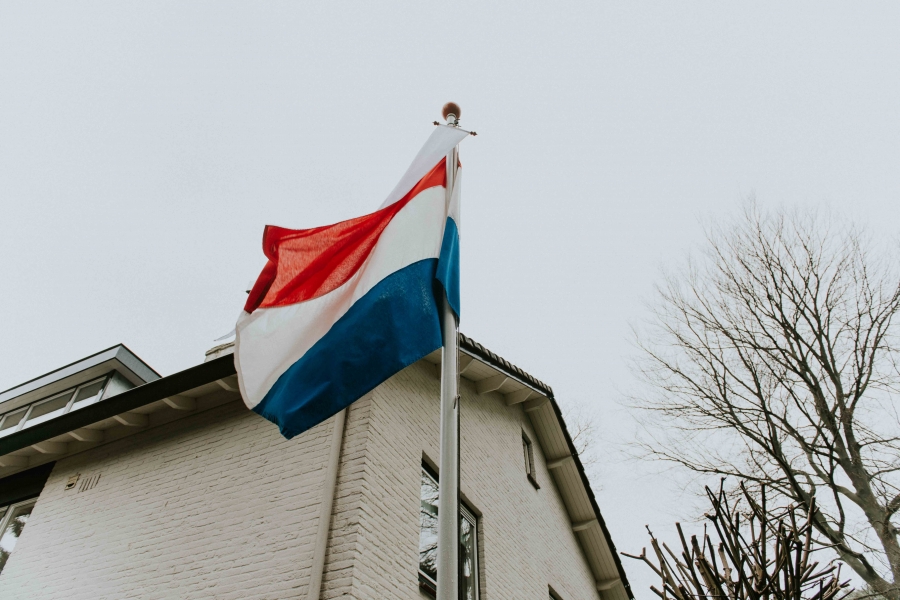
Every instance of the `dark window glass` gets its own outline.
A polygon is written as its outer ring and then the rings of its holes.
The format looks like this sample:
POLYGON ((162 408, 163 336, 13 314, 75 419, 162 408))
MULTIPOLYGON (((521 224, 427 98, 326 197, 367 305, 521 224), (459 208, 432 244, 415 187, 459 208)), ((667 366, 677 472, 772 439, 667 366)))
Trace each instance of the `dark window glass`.
POLYGON ((522 440, 524 457, 525 469, 527 475, 533 475, 533 457, 531 445, 530 441, 524 436, 522 440))
POLYGON ((0 431, 4 431, 4 435, 13 431, 19 424, 24 417, 27 411, 27 407, 7 414, 2 418, 2 422, 0 422, 0 431))
POLYGON ((536 489, 540 489, 536 476, 534 458, 534 451, 532 442, 523 431, 522 438, 523 455, 524 457, 525 471, 527 478, 536 489))

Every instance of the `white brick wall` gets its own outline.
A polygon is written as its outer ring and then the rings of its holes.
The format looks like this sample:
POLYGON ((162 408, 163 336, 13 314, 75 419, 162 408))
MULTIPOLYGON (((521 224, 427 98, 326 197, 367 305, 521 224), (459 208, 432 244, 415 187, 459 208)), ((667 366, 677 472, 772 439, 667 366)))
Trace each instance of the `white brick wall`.
MULTIPOLYGON (((236 402, 58 461, 11 559, 0 576, 0 596, 3 600, 167 598, 305 598, 331 427, 330 421, 290 441, 282 439, 276 428, 236 402), (89 491, 63 490, 67 477, 101 473, 99 484, 89 491)), ((322 598, 396 598, 420 600, 417 575, 420 468, 423 455, 438 462, 438 382, 433 366, 420 362, 390 380, 352 407, 348 417, 329 542, 322 598)), ((548 583, 567 600, 599 598, 537 444, 535 454, 540 490, 535 490, 525 477, 521 446, 522 428, 535 440, 521 406, 506 407, 499 395, 477 396, 468 381, 462 381, 462 494, 479 515, 482 600, 546 599, 548 583)))
MULTIPOLYGON (((536 440, 521 405, 508 408, 499 394, 477 395, 471 382, 461 380, 461 495, 479 515, 482 600, 547 599, 549 584, 566 600, 599 599, 591 571, 579 548, 560 497, 547 470, 541 450, 535 442, 535 462, 540 490, 536 490, 526 478, 522 447, 522 430, 536 440)), ((378 547, 380 551, 364 553, 359 562, 360 582, 366 582, 357 598, 406 598, 418 600, 421 596, 414 575, 418 562, 419 465, 423 454, 438 464, 439 416, 439 381, 432 366, 420 363, 402 372, 375 391, 371 413, 368 471, 363 493, 366 497, 361 534, 367 547, 378 547)))

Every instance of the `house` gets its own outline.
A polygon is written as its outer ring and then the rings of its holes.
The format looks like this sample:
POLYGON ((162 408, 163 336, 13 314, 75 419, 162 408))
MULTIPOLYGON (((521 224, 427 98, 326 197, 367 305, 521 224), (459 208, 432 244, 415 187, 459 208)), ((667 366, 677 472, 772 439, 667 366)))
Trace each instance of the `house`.
MULTIPOLYGON (((163 378, 121 344, 0 393, 0 597, 5 600, 167 598, 380 598, 426 599, 434 595, 439 415, 439 351, 397 374, 351 406, 343 421, 336 416, 288 442, 274 425, 245 408, 239 394, 230 344, 210 349, 204 363, 163 378)), ((465 599, 631 600, 632 592, 550 387, 466 337, 461 335, 461 577, 465 599)))

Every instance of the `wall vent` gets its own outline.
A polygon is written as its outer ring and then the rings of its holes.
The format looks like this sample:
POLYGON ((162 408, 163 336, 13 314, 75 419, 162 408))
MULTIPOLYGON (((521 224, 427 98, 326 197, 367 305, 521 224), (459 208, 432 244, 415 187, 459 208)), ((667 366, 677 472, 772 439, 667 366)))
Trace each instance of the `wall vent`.
POLYGON ((100 473, 96 473, 82 480, 78 490, 80 492, 84 492, 89 490, 95 487, 99 481, 101 475, 100 473))
POLYGON ((65 485, 64 489, 67 490, 74 488, 81 474, 76 474, 69 477, 65 485))

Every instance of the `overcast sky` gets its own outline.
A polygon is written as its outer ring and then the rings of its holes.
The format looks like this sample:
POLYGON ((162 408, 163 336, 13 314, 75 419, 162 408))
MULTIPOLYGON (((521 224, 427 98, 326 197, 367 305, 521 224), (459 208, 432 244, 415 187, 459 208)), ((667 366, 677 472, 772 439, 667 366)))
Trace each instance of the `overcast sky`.
MULTIPOLYGON (((846 3, 588 2, 576 3, 470 2, 105 2, 3 2, 0 11, 0 390, 121 341, 164 375, 192 366, 235 323, 247 285, 265 262, 259 245, 265 223, 305 229, 361 215, 377 208, 427 137, 443 103, 452 99, 463 106, 462 125, 480 134, 463 142, 462 331, 551 385, 563 406, 587 406, 599 423, 604 460, 594 484, 618 549, 638 552, 645 543, 644 522, 671 539, 673 519, 689 520, 691 503, 648 465, 624 465, 617 451, 633 427, 617 401, 635 385, 627 369, 630 323, 640 322, 662 267, 675 266, 702 240, 701 221, 731 216, 751 194, 763 205, 826 205, 871 227, 876 234, 894 236, 900 218, 900 3, 846 3)), ((644 599, 651 579, 640 565, 625 561, 635 592, 644 599)))

